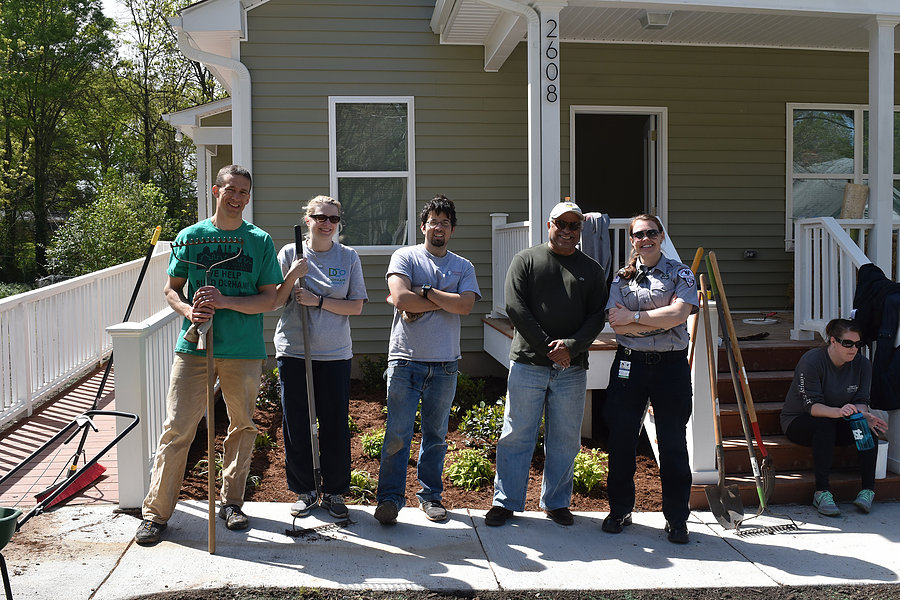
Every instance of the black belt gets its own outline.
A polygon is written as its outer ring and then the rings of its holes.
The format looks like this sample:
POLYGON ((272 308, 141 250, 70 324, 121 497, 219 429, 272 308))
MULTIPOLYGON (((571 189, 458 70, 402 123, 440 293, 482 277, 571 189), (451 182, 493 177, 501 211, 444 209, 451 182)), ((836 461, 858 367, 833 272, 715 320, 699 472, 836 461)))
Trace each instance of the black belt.
POLYGON ((686 359, 687 355, 687 349, 661 352, 648 352, 635 350, 619 345, 616 353, 627 360, 642 362, 649 365, 654 365, 663 362, 686 359))

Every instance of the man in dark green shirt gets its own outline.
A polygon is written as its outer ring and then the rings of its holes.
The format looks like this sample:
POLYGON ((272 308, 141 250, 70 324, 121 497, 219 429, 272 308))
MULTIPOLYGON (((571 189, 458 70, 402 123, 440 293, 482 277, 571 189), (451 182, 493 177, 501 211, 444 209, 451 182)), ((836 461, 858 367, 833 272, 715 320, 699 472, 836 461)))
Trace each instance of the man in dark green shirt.
POLYGON ((572 202, 561 202, 553 208, 547 223, 549 242, 519 252, 512 260, 505 283, 506 309, 515 331, 510 353, 510 365, 503 431, 497 447, 497 468, 492 508, 486 515, 486 525, 500 526, 516 511, 524 510, 528 474, 542 416, 544 420, 545 462, 540 506, 557 524, 570 525, 575 521, 569 509, 572 494, 574 460, 580 449, 580 435, 585 399, 589 347, 603 327, 608 292, 605 273, 600 265, 577 249, 584 217, 579 207, 572 202))

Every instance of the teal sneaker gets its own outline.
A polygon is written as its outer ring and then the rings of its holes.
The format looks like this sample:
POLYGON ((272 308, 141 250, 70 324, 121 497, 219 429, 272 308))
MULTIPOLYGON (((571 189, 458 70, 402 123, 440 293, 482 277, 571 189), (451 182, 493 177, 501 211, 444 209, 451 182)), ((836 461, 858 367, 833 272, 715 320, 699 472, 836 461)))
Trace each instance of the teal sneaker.
POLYGON ((814 494, 813 505, 820 514, 827 516, 840 516, 840 510, 834 501, 832 493, 826 490, 827 491, 816 491, 814 494))
POLYGON ((862 513, 870 513, 875 494, 873 490, 863 489, 858 494, 853 503, 862 513))

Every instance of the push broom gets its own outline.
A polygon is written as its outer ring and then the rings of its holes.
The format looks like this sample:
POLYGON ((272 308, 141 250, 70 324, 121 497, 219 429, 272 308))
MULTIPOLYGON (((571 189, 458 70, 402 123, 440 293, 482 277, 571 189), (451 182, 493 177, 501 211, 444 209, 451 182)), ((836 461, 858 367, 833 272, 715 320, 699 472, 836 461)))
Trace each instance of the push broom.
MULTIPOLYGON (((82 428, 82 435, 77 449, 65 471, 67 477, 57 481, 52 485, 34 496, 40 503, 65 484, 65 489, 54 497, 46 507, 52 506, 61 502, 76 494, 90 485, 107 470, 104 466, 96 462, 79 474, 74 481, 68 482, 78 471, 78 463, 82 456, 86 456, 84 449, 89 431, 89 427, 97 433, 98 429, 86 414, 79 417, 79 419, 87 419, 86 426, 82 428)), ((130 317, 155 247, 159 239, 161 231, 161 226, 156 226, 147 249, 140 273, 124 316, 122 322, 127 321, 130 317)), ((91 407, 91 411, 97 411, 99 402, 110 374, 113 363, 113 356, 111 352, 106 367, 91 407)), ((69 443, 77 434, 77 429, 65 440, 64 445, 69 443)))

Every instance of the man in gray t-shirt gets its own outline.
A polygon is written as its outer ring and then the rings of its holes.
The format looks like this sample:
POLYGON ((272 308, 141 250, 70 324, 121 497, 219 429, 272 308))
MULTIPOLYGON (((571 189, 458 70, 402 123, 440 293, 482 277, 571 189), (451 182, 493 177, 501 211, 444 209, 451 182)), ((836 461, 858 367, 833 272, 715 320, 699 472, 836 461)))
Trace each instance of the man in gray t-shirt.
POLYGON ((445 442, 450 409, 455 393, 460 355, 460 315, 468 315, 480 294, 472 263, 449 251, 448 244, 457 224, 454 202, 439 194, 426 205, 420 215, 421 227, 425 240, 423 244, 401 248, 393 254, 386 275, 389 291, 388 302, 395 307, 389 345, 387 379, 387 420, 378 480, 376 519, 383 525, 395 523, 399 511, 405 504, 407 467, 417 408, 421 399, 421 427, 422 437, 417 464, 417 474, 421 488, 417 494, 420 507, 431 521, 446 521, 447 513, 441 503, 443 465, 447 446, 445 442))

